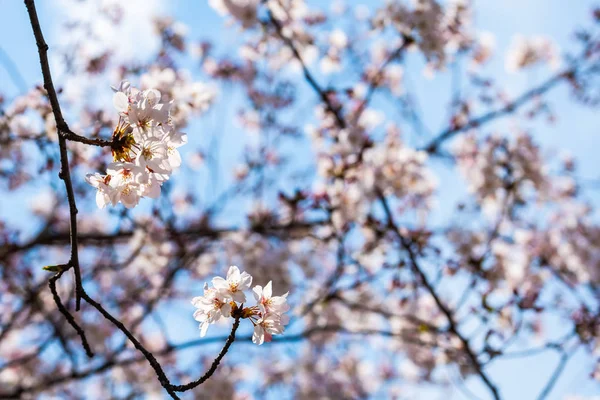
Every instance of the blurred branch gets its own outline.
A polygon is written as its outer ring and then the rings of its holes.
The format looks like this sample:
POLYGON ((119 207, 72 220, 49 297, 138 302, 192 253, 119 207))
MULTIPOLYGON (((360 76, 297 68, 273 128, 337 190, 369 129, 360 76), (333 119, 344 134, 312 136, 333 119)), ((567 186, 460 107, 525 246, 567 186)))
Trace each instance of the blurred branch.
POLYGON ((436 153, 441 145, 447 140, 464 131, 482 126, 484 124, 506 115, 511 114, 533 99, 547 92, 565 79, 572 77, 575 72, 575 68, 570 68, 555 75, 539 86, 529 90, 522 94, 513 101, 498 109, 484 114, 478 117, 472 119, 463 124, 449 128, 443 131, 422 149, 429 153, 436 153))
POLYGON ((4 65, 5 69, 10 76, 13 82, 18 89, 24 94, 27 90, 27 85, 25 80, 17 67, 14 62, 4 50, 0 46, 0 62, 4 65))
POLYGON ((341 113, 341 108, 333 104, 326 91, 322 89, 313 76, 304 62, 293 40, 287 37, 283 33, 283 27, 280 21, 275 18, 267 3, 267 13, 269 21, 275 28, 277 34, 285 44, 289 47, 293 54, 295 59, 300 63, 303 73, 307 81, 313 89, 319 96, 327 108, 334 116, 339 127, 343 130, 346 126, 346 122, 341 113))
POLYGON ((357 110, 355 119, 358 120, 358 119, 366 107, 370 102, 382 78, 386 68, 390 63, 396 59, 400 58, 407 48, 414 43, 415 39, 413 37, 406 35, 402 36, 403 41, 401 45, 393 52, 391 53, 381 66, 376 74, 372 79, 364 99, 361 103, 357 110))
POLYGON ((549 395, 563 371, 566 365, 569 360, 575 353, 574 348, 570 351, 563 350, 560 358, 558 363, 556 367, 545 386, 540 394, 537 398, 537 400, 544 400, 549 395))
MULTIPOLYGON (((8 245, 0 250, 0 259, 16 253, 30 250, 38 246, 62 246, 70 242, 70 233, 64 232, 57 232, 57 233, 38 235, 27 243, 8 245)), ((319 220, 309 222, 293 222, 286 224, 264 224, 252 226, 247 229, 251 232, 271 236, 300 235, 304 235, 305 231, 327 223, 327 221, 319 220)), ((186 240, 200 238, 211 238, 216 239, 223 235, 241 231, 246 229, 237 227, 215 228, 202 226, 198 227, 191 227, 169 232, 171 237, 180 236, 186 240)), ((109 243, 113 243, 126 240, 132 237, 136 231, 128 230, 111 233, 79 233, 77 238, 79 243, 84 244, 101 246, 109 243)))
MULTIPOLYGON (((28 387, 22 387, 13 392, 0 392, 0 398, 19 398, 20 395, 78 380, 82 380, 110 370, 114 368, 127 366, 143 362, 148 360, 144 355, 135 357, 123 358, 118 358, 119 353, 99 365, 83 371, 75 371, 61 375, 55 375, 46 380, 28 387)), ((339 325, 330 325, 311 327, 302 332, 296 334, 274 337, 270 345, 299 342, 320 334, 342 334, 356 336, 373 336, 396 337, 405 342, 433 348, 436 344, 404 337, 402 334, 383 330, 367 329, 354 331, 339 325)), ((232 333, 228 336, 218 336, 193 340, 173 345, 168 345, 152 354, 156 356, 165 356, 183 350, 226 340, 228 343, 232 333)), ((231 339, 241 343, 252 343, 252 335, 247 335, 231 339)), ((180 391, 176 388, 187 386, 203 378, 189 384, 178 386, 170 385, 174 390, 180 391)), ((219 361, 221 361, 224 347, 221 351, 219 361)), ((205 375, 212 369, 212 366, 205 375)))
POLYGON ((427 291, 432 297, 438 307, 448 320, 449 325, 449 329, 461 342, 464 347, 464 351, 470 360, 473 367, 484 383, 487 386, 495 400, 499 400, 500 396, 498 390, 487 375, 470 345, 469 340, 460 333, 452 312, 442 301, 417 261, 417 257, 412 247, 412 243, 401 234, 399 229, 394 221, 392 212, 383 193, 379 192, 379 198, 383 208, 387 221, 389 227, 395 235, 401 245, 408 254, 412 268, 419 278, 427 291))

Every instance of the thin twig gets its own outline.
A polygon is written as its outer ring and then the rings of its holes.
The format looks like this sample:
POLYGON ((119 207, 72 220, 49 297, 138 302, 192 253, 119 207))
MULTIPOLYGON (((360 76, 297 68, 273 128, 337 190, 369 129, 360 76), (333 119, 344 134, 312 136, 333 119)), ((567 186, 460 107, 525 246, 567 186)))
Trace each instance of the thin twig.
POLYGON ((142 353, 155 372, 161 385, 170 394, 173 399, 177 399, 179 398, 171 388, 171 385, 164 371, 152 353, 146 349, 134 335, 125 327, 123 323, 110 314, 102 305, 94 300, 84 291, 82 293, 82 298, 99 312, 117 328, 129 339, 136 349, 142 353))
POLYGON ((488 122, 503 116, 511 114, 524 105, 530 100, 547 92, 559 83, 573 75, 576 69, 572 68, 561 72, 552 77, 539 86, 529 90, 522 94, 513 101, 498 109, 484 114, 478 117, 472 119, 463 124, 446 129, 439 134, 428 144, 422 149, 429 153, 434 153, 438 151, 440 146, 447 140, 459 133, 470 129, 478 127, 488 122))
POLYGON ((567 363, 571 357, 575 352, 574 350, 568 352, 564 349, 557 365, 550 378, 542 390, 540 394, 537 398, 537 400, 544 400, 550 393, 557 382, 563 371, 567 363))
POLYGON ((217 357, 213 362, 210 367, 206 372, 206 373, 196 380, 184 385, 171 385, 171 387, 174 391, 181 392, 189 390, 195 388, 203 383, 213 375, 221 361, 225 355, 228 351, 235 339, 235 335, 240 323, 240 316, 242 315, 237 315, 230 334, 227 339, 226 343, 217 357))
POLYGON ((49 287, 52 294, 57 307, 71 326, 72 326, 79 336, 81 340, 82 345, 88 357, 91 358, 95 355, 94 354, 86 338, 85 333, 81 327, 77 323, 73 317, 62 303, 62 302, 56 288, 56 281, 59 279, 63 272, 59 272, 59 273, 49 279, 49 287))
POLYGON ((375 92, 386 69, 391 62, 398 58, 402 56, 406 49, 416 41, 413 37, 407 35, 403 35, 402 38, 403 39, 402 43, 395 51, 391 53, 381 66, 375 76, 371 79, 371 83, 368 89, 364 99, 359 106, 355 114, 356 121, 370 102, 375 92))

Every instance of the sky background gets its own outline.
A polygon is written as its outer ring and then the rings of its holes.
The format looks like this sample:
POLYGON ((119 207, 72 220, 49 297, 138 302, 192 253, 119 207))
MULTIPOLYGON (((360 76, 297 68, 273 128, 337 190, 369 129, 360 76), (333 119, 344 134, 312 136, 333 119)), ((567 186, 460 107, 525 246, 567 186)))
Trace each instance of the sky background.
MULTIPOLYGON (((545 69, 513 74, 505 72, 504 55, 515 34, 529 35, 546 35, 553 38, 561 50, 575 49, 572 39, 574 28, 589 23, 590 8, 598 2, 583 0, 507 0, 497 1, 481 0, 475 2, 475 26, 479 29, 492 32, 496 39, 495 57, 486 68, 486 75, 495 77, 498 82, 502 82, 506 91, 514 96, 545 80, 552 72, 545 69)), ((222 49, 232 48, 239 42, 236 28, 228 28, 222 19, 203 1, 185 1, 132 0, 129 7, 137 11, 124 31, 112 31, 110 26, 105 27, 106 41, 113 42, 118 53, 128 57, 142 59, 159 44, 147 41, 149 26, 139 22, 154 14, 169 14, 186 25, 191 39, 201 38, 213 41, 222 49)), ((547 157, 552 158, 564 153, 575 155, 579 165, 579 176, 591 182, 598 179, 598 151, 600 140, 597 110, 583 107, 572 100, 566 87, 562 84, 548 96, 559 117, 554 125, 531 123, 530 128, 547 153, 547 157)), ((0 0, 0 91, 11 98, 20 94, 33 85, 42 82, 36 47, 23 3, 17 0, 0 0)), ((520 361, 508 360, 495 363, 488 371, 501 390, 505 399, 534 399, 557 363, 558 356, 552 352, 520 361)), ((423 121, 432 134, 441 131, 445 124, 450 93, 451 82, 447 74, 429 79, 424 77, 422 61, 409 57, 407 75, 411 88, 417 96, 423 121)), ((582 355, 575 355, 549 398, 557 400, 572 395, 600 396, 599 386, 589 381, 590 360, 582 355)), ((85 8, 75 10, 65 1, 39 0, 37 4, 39 17, 50 49, 65 44, 65 39, 59 27, 66 15, 79 15, 83 18, 94 18, 85 8)), ((440 189, 445 194, 444 201, 451 204, 465 193, 460 189, 455 189, 455 174, 441 163, 435 167, 440 180, 440 189)), ((14 212, 14 207, 19 207, 14 199, 4 198, 0 200, 0 215, 16 223, 23 222, 23 214, 14 212)), ((488 398, 485 390, 474 378, 467 381, 467 387, 480 398, 488 398)), ((223 150, 225 158, 234 159, 243 147, 232 144, 223 150)), ((450 216, 442 203, 436 210, 434 219, 441 222, 450 216)), ((454 399, 467 399, 461 390, 456 388, 442 397, 454 399)), ((597 190, 591 190, 585 194, 593 204, 599 205, 597 190)), ((416 391, 416 398, 441 398, 436 394, 416 391)), ((227 112, 233 115, 234 109, 212 117, 218 124, 224 117, 228 122, 227 112)), ((498 129, 511 126, 509 118, 496 125, 498 129)), ((33 195, 37 188, 26 188, 23 193, 33 195)), ((173 318, 177 324, 193 324, 182 319, 173 318)), ((326 1, 308 1, 323 8, 326 1)), ((58 72, 55 79, 60 84, 65 78, 58 72)), ((189 132, 205 128, 193 124, 189 132)), ((351 5, 369 2, 364 1, 347 1, 351 5)), ((180 337, 181 342, 194 337, 180 337)), ((313 96, 307 89, 306 96, 313 96)), ((191 336, 198 332, 191 329, 191 336)))

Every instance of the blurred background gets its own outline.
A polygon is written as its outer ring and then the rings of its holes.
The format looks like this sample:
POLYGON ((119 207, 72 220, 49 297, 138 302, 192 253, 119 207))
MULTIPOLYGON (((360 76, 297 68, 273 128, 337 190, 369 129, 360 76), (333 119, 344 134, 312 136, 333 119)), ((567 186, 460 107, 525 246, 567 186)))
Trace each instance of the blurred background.
MULTIPOLYGON (((113 89, 125 78, 141 89, 155 88, 174 103, 173 121, 189 142, 179 149, 184 163, 163 186, 159 199, 144 198, 133 210, 120 205, 99 209, 85 174, 105 171, 112 158, 107 149, 69 142, 71 170, 79 211, 80 257, 86 291, 114 313, 158 356, 173 381, 195 379, 210 365, 230 331, 231 320, 210 328, 207 338, 200 339, 191 298, 202 295, 203 284, 233 265, 252 274, 257 285, 273 281, 275 295, 289 292, 292 320, 284 335, 258 348, 250 340, 252 325, 243 320, 237 339, 216 374, 198 389, 182 394, 183 398, 311 398, 488 399, 494 395, 465 353, 459 337, 467 337, 482 367, 504 399, 600 399, 597 340, 600 248, 597 207, 599 198, 597 113, 598 13, 595 1, 300 1, 238 2, 252 13, 236 15, 235 1, 41 0, 36 3, 49 54, 52 74, 66 121, 77 134, 110 140, 118 115, 112 104, 113 89), (399 226, 419 250, 423 271, 456 318, 456 335, 391 231, 371 181, 380 182, 399 226), (350 169, 366 148, 368 171, 350 169), (335 104, 347 126, 338 126, 327 104, 335 104), (500 166, 521 174, 510 187, 500 166), (417 43, 394 53, 413 34, 417 43), (302 64, 288 44, 298 46, 302 64), (394 21, 394 12, 413 18, 394 21), (284 36, 270 18, 281 21, 284 36)), ((64 263, 69 256, 68 207, 63 183, 58 179, 59 160, 56 127, 44 93, 37 49, 25 5, 20 1, 0 0, 0 323, 0 396, 30 398, 167 398, 152 370, 120 333, 89 306, 76 315, 98 356, 87 360, 75 334, 55 308, 42 266, 64 263)), ((65 275, 58 283, 62 300, 73 308, 73 279, 65 275)))

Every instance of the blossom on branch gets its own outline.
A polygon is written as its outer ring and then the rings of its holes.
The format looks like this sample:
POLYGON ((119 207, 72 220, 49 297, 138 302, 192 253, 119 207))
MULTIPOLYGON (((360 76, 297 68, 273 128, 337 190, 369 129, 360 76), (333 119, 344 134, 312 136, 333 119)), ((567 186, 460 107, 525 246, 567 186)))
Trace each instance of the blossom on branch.
POLYGON ((265 341, 270 342, 273 334, 282 334, 289 321, 289 317, 283 314, 290 310, 287 301, 288 292, 281 296, 272 296, 272 281, 264 287, 257 285, 252 290, 258 305, 242 308, 247 296, 242 292, 250 288, 252 281, 252 276, 246 272, 241 272, 237 266, 231 266, 228 271, 226 279, 218 276, 212 279, 213 287, 204 286, 204 295, 193 298, 192 303, 197 309, 194 314, 194 318, 200 322, 201 337, 204 337, 209 325, 222 319, 230 317, 248 319, 252 322, 254 329, 252 341, 260 346, 265 341))
POLYGON ((103 208, 109 203, 115 206, 120 202, 127 208, 134 208, 142 197, 158 198, 160 194, 160 187, 181 164, 181 157, 177 149, 187 142, 187 136, 175 129, 169 112, 174 101, 162 102, 161 92, 155 89, 141 91, 133 87, 126 81, 122 81, 118 88, 114 88, 113 105, 119 113, 119 121, 114 131, 112 151, 114 162, 107 169, 107 175, 91 174, 86 175, 87 182, 98 189, 97 200, 98 207, 103 208))

